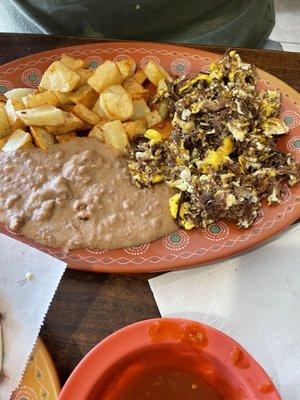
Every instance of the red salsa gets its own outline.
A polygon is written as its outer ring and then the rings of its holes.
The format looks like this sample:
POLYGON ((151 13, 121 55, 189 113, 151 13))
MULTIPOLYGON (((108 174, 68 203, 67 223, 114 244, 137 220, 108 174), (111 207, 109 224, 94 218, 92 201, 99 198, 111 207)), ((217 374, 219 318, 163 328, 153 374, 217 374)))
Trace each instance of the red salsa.
POLYGON ((275 389, 274 385, 269 381, 265 381, 267 382, 263 382, 259 387, 259 391, 263 393, 270 393, 274 391, 275 389))
POLYGON ((133 354, 122 360, 109 371, 101 381, 89 400, 203 400, 238 400, 240 397, 237 391, 231 387, 229 383, 221 377, 216 369, 209 360, 201 356, 200 352, 185 343, 179 343, 177 344, 159 344, 151 346, 147 349, 133 354))
MULTIPOLYGON (((220 366, 204 355, 204 350, 208 343, 207 335, 203 327, 196 323, 188 323, 180 325, 170 320, 160 320, 150 325, 148 331, 152 344, 142 350, 132 353, 121 360, 113 367, 106 374, 90 396, 89 400, 237 400, 241 399, 241 388, 232 387, 220 371, 220 366)), ((245 360, 241 351, 235 351, 231 360, 243 368, 245 360)))

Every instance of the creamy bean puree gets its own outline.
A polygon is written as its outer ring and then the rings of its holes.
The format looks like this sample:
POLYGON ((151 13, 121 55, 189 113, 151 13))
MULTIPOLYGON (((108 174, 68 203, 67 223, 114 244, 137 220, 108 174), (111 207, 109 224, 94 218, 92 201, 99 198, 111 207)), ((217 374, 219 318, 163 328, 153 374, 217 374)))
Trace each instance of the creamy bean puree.
POLYGON ((46 153, 37 148, 28 149, 21 152, 5 153, 0 151, 0 220, 8 225, 13 230, 22 232, 26 236, 45 245, 62 248, 66 250, 77 248, 119 248, 125 246, 132 246, 155 240, 174 231, 177 227, 169 212, 168 201, 173 192, 166 184, 155 185, 154 189, 139 189, 130 183, 126 160, 120 157, 104 144, 93 138, 79 138, 64 143, 52 145, 46 153))

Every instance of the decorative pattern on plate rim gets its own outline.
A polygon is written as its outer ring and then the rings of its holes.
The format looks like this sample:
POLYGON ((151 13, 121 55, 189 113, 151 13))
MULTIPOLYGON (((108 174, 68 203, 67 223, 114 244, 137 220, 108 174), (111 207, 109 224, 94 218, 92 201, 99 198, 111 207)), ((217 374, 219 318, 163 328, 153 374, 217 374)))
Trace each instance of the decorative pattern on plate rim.
POLYGON ((229 234, 229 229, 227 225, 223 222, 219 221, 217 222, 212 224, 205 229, 203 231, 204 236, 208 239, 214 241, 220 241, 226 239, 229 234))
POLYGON ((158 57, 151 55, 144 57, 140 62, 140 64, 141 68, 145 68, 145 67, 150 60, 151 62, 151 60, 155 62, 160 65, 161 63, 160 59, 158 57))
POLYGON ((300 152, 300 136, 295 136, 291 138, 290 138, 287 143, 287 148, 292 152, 300 152))
POLYGON ((113 61, 116 62, 128 59, 129 57, 130 59, 130 56, 126 54, 121 54, 119 55, 115 57, 114 57, 113 61))
POLYGON ((292 197, 291 191, 289 187, 287 186, 289 185, 284 184, 284 190, 282 199, 280 203, 281 204, 285 204, 291 201, 292 197))
POLYGON ((150 247, 150 243, 145 243, 147 244, 137 245, 139 246, 125 247, 124 250, 125 252, 132 255, 140 255, 145 253, 150 247))
POLYGON ((93 249, 85 248, 86 251, 92 254, 103 254, 108 250, 104 249, 93 249))
POLYGON ((44 379, 43 374, 40 368, 39 367, 36 356, 33 361, 34 363, 34 367, 35 375, 34 373, 35 380, 39 383, 40 387, 40 394, 43 400, 45 399, 45 400, 49 399, 49 393, 44 384, 44 379))
POLYGON ((39 400, 39 399, 34 391, 28 386, 22 385, 21 387, 14 392, 11 398, 11 400, 39 400))
POLYGON ((189 74, 189 73, 191 69, 191 63, 187 60, 182 58, 174 60, 171 64, 171 70, 174 75, 179 76, 183 76, 189 74))
POLYGON ((279 115, 282 120, 289 128, 290 129, 296 128, 299 124, 300 120, 300 117, 298 113, 292 110, 288 110, 283 112, 279 115))
POLYGON ((208 73, 209 71, 209 64, 206 65, 201 68, 201 72, 208 73))
POLYGON ((87 62, 89 67, 93 69, 95 69, 105 61, 100 57, 95 56, 91 56, 86 58, 86 62, 87 62))
POLYGON ((0 94, 4 94, 7 91, 13 89, 13 86, 11 82, 7 80, 0 80, 0 94))
POLYGON ((34 68, 35 69, 31 69, 25 70, 22 74, 22 79, 24 83, 28 86, 33 87, 37 87, 39 84, 41 80, 42 76, 42 72, 38 69, 34 68))
POLYGON ((188 234, 183 230, 178 230, 178 231, 164 237, 163 239, 163 243, 166 248, 173 251, 177 251, 185 249, 189 243, 190 240, 188 234))
POLYGON ((261 224, 264 220, 264 213, 262 209, 260 210, 261 214, 258 218, 257 217, 253 224, 253 226, 256 226, 261 224))
MULTIPOLYGON (((161 50, 152 48, 153 49, 139 48, 101 48, 82 50, 67 51, 66 54, 76 57, 83 57, 86 59, 90 58, 93 59, 97 59, 97 55, 108 55, 109 57, 113 54, 119 53, 124 54, 146 54, 148 59, 158 60, 159 65, 161 60, 153 54, 167 56, 169 55, 173 57, 177 56, 180 57, 188 58, 194 61, 198 61, 205 62, 206 64, 212 60, 211 58, 201 56, 201 55, 182 52, 174 50, 170 51, 165 49, 161 50)), ((43 56, 37 60, 31 60, 25 63, 20 63, 16 66, 7 68, 4 72, 0 72, 0 77, 6 76, 7 74, 14 73, 27 67, 31 67, 58 60, 62 53, 58 53, 47 56, 43 56)))
POLYGON ((11 229, 6 225, 5 226, 5 227, 8 233, 9 232, 11 235, 16 236, 21 236, 21 233, 17 231, 15 231, 11 229))

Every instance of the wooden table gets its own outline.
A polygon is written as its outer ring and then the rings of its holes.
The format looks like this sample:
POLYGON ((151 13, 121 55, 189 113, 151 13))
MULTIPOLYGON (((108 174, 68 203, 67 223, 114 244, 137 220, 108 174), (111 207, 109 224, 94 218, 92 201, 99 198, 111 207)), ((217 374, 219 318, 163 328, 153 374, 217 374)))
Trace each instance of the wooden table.
MULTIPOLYGON (((62 383, 66 380, 71 372, 80 360, 91 348, 105 337, 116 330, 129 324, 144 319, 158 317, 159 313, 148 285, 147 281, 154 274, 131 275, 86 273, 68 270, 65 274, 58 289, 50 308, 41 331, 41 336, 49 350, 57 367, 62 383)), ((39 35, 0 34, 0 64, 34 53, 58 47, 86 43, 99 42, 104 40, 79 37, 58 37, 39 35)), ((245 49, 239 49, 239 53, 245 61, 252 63, 283 80, 300 92, 300 53, 296 53, 245 49)), ((225 47, 198 46, 207 50, 222 53, 225 47)))

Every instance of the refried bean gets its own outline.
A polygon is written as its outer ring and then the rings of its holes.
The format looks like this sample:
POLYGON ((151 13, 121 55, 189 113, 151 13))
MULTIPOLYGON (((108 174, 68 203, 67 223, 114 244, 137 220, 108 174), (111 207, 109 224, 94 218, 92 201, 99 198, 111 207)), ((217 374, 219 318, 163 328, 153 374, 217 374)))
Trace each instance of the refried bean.
POLYGON ((27 237, 47 246, 62 248, 68 250, 77 248, 108 249, 137 245, 155 240, 176 230, 177 227, 169 212, 168 201, 173 192, 166 184, 158 184, 153 188, 139 189, 131 183, 126 160, 95 138, 78 138, 68 142, 52 145, 46 153, 36 147, 19 152, 8 153, 0 152, 0 220, 8 225, 12 230, 19 231, 27 237))

